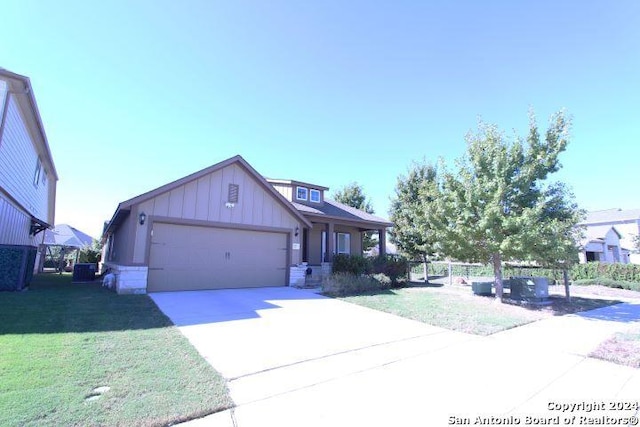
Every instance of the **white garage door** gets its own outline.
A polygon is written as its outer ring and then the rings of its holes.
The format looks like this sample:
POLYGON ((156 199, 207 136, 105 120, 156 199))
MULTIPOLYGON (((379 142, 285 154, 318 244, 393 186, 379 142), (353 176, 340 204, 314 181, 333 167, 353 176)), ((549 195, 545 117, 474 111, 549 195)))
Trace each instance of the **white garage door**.
POLYGON ((287 238, 285 233, 256 231, 159 223, 154 223, 152 234, 149 261, 148 292, 275 286, 284 286, 286 281, 287 255, 287 238))

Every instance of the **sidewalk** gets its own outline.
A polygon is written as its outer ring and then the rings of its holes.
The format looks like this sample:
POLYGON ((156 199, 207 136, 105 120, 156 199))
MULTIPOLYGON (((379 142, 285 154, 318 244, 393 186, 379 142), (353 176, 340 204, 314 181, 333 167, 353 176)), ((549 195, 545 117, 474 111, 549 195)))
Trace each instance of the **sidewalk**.
POLYGON ((633 415, 633 411, 564 412, 552 409, 575 403, 638 401, 640 397, 640 370, 588 358, 587 354, 605 338, 640 323, 640 302, 616 305, 578 314, 547 319, 487 337, 478 337, 447 331, 439 334, 391 343, 258 374, 230 382, 231 395, 238 406, 232 410, 184 424, 190 427, 217 426, 354 426, 443 426, 466 421, 472 424, 480 417, 511 417, 512 424, 518 421, 522 426, 527 421, 571 422, 570 416, 585 417, 617 417, 633 415))

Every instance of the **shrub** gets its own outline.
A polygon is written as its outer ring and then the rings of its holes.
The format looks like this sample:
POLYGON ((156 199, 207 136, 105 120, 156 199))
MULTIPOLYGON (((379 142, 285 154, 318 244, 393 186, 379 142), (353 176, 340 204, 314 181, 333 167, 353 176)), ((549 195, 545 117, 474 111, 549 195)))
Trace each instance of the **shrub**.
POLYGON ((324 278, 322 284, 322 293, 329 296, 342 296, 358 294, 371 291, 384 290, 389 288, 391 283, 389 279, 376 280, 375 277, 367 275, 355 275, 347 273, 336 273, 324 278))
POLYGON ((584 264, 577 264, 572 267, 571 272, 571 276, 573 280, 585 280, 606 279, 610 279, 614 281, 620 281, 640 283, 640 265, 630 264, 607 264, 596 262, 591 262, 584 264))
POLYGON ((406 258, 399 256, 386 254, 388 255, 380 255, 372 259, 372 272, 376 274, 382 274, 388 277, 391 281, 392 285, 397 285, 398 279, 407 275, 409 264, 406 258))
POLYGON ((579 286, 584 286, 599 285, 613 288, 631 290, 640 292, 640 283, 637 282, 619 281, 607 278, 597 278, 593 279, 584 279, 576 280, 572 283, 579 286))
POLYGON ((356 255, 336 254, 333 259, 332 266, 332 273, 346 273, 358 276, 369 273, 371 269, 371 265, 368 259, 364 257, 356 255))

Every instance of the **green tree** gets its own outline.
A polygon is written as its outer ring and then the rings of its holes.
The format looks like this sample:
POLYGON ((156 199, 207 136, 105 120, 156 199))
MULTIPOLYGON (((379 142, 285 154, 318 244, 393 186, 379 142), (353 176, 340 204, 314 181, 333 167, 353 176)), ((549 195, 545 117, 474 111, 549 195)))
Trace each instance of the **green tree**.
POLYGON ((441 242, 446 255, 470 262, 488 262, 492 264, 495 278, 496 298, 503 300, 502 262, 512 260, 529 260, 546 261, 564 256, 564 250, 555 255, 548 253, 552 249, 557 249, 559 244, 569 243, 570 238, 558 240, 569 228, 577 226, 576 219, 580 216, 570 194, 562 183, 545 185, 548 176, 560 169, 559 155, 565 150, 568 143, 570 122, 563 112, 558 112, 551 117, 544 139, 541 138, 534 115, 530 113, 529 133, 525 141, 518 136, 509 141, 496 126, 480 123, 478 131, 467 135, 468 148, 465 155, 457 161, 458 172, 444 174, 443 196, 439 198, 439 226, 444 236, 441 242))
POLYGON ((102 245, 99 240, 93 239, 92 244, 82 247, 79 252, 79 262, 84 263, 98 263, 101 257, 102 245))
POLYGON ((420 259, 424 266, 424 281, 428 284, 428 259, 435 254, 438 237, 432 219, 434 214, 439 193, 437 171, 433 165, 423 162, 413 164, 406 177, 402 175, 398 177, 395 190, 395 197, 391 200, 390 219, 394 225, 390 232, 391 241, 397 245, 398 249, 412 259, 420 259))
MULTIPOLYGON (((334 192, 333 199, 341 203, 368 213, 373 214, 374 210, 370 202, 365 194, 362 186, 355 182, 352 182, 334 192)), ((376 240, 372 238, 375 232, 370 231, 363 233, 363 251, 367 251, 376 246, 376 240)))

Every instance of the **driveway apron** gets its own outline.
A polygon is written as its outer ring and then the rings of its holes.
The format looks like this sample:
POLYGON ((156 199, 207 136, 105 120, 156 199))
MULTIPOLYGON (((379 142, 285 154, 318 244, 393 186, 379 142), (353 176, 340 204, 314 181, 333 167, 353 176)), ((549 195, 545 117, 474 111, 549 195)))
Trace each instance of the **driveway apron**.
POLYGON ((187 423, 189 427, 214 426, 390 426, 443 426, 498 417, 501 425, 549 425, 571 421, 570 416, 631 416, 629 412, 566 413, 552 409, 554 404, 589 402, 637 401, 640 397, 640 370, 616 365, 586 357, 594 343, 609 334, 639 324, 640 306, 631 304, 545 320, 488 337, 478 337, 446 330, 292 288, 261 288, 253 289, 150 294, 152 298, 207 360, 229 380, 230 391, 237 408, 187 423), (595 331, 591 340, 584 344, 585 328, 595 331))

